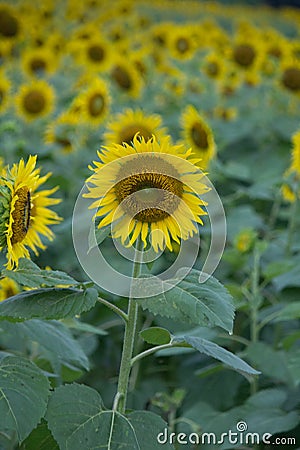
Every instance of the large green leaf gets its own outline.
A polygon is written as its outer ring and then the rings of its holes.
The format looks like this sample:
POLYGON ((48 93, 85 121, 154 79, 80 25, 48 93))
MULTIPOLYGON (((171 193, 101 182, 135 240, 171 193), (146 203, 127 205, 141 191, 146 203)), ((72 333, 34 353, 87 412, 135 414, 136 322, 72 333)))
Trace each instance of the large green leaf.
POLYGON ((21 447, 22 450, 59 450, 58 444, 57 444, 47 426, 47 424, 43 419, 40 424, 33 430, 23 443, 21 447))
POLYGON ((49 355, 49 359, 59 362, 61 364, 68 363, 80 368, 89 369, 89 362, 87 357, 77 341, 73 337, 67 327, 57 321, 45 321, 34 319, 21 323, 13 324, 14 327, 18 327, 23 329, 25 336, 29 337, 31 340, 38 343, 45 357, 49 355))
POLYGON ((47 287, 54 287, 60 285, 78 285, 79 283, 67 274, 61 271, 45 270, 41 269, 29 259, 25 258, 21 258, 18 266, 15 270, 11 271, 6 269, 2 271, 3 275, 7 276, 17 282, 18 284, 32 288, 39 287, 43 285, 47 287))
POLYGON ((154 450, 160 448, 157 442, 157 434, 163 430, 167 423, 152 413, 139 412, 131 413, 128 418, 117 412, 105 409, 100 396, 96 390, 84 385, 73 384, 59 387, 54 392, 50 399, 46 416, 49 427, 61 450, 94 450, 98 449, 117 450, 121 449, 136 450, 154 450))
POLYGON ((0 320, 6 320, 21 321, 34 318, 47 319, 59 319, 67 317, 73 317, 92 308, 96 303, 98 296, 97 291, 92 288, 84 290, 72 288, 47 288, 43 289, 39 289, 23 292, 12 297, 0 303, 0 320))
POLYGON ((191 346, 198 351, 214 358, 220 361, 243 375, 247 377, 261 374, 260 372, 254 369, 248 364, 237 356, 225 349, 219 346, 215 343, 199 337, 191 336, 185 336, 182 338, 177 338, 172 342, 177 342, 180 344, 187 344, 191 346))
MULTIPOLYGON (((164 435, 161 437, 162 441, 166 430, 168 435, 167 423, 160 417, 152 412, 146 411, 134 411, 128 415, 128 419, 132 425, 134 429, 135 434, 137 438, 138 443, 141 450, 161 450, 162 446, 163 445, 158 442, 157 438, 160 433, 164 435)), ((170 450, 174 448, 169 442, 166 442, 163 447, 165 449, 170 450)))
POLYGON ((9 435, 16 433, 19 443, 26 438, 34 427, 36 426, 45 412, 48 398, 50 385, 47 379, 36 365, 22 357, 8 356, 0 360, 0 432, 9 435))
POLYGON ((199 283, 199 277, 201 272, 193 269, 185 278, 185 279, 170 289, 172 285, 176 284, 176 279, 161 282, 164 292, 158 295, 151 296, 157 287, 156 282, 154 279, 144 280, 142 285, 148 293, 149 297, 143 298, 137 300, 143 309, 147 309, 154 314, 158 314, 181 322, 187 322, 191 324, 203 326, 218 326, 231 333, 233 327, 234 311, 234 307, 233 300, 226 288, 213 277, 210 277, 205 283, 199 283))

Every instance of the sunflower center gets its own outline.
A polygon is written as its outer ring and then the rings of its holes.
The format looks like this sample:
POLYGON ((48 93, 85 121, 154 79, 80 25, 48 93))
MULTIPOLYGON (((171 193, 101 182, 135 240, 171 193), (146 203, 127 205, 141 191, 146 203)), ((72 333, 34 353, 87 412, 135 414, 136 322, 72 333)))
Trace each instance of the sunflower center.
POLYGON ((254 60, 256 55, 255 51, 252 46, 245 44, 241 44, 243 45, 238 45, 234 50, 234 58, 236 62, 240 65, 244 67, 248 67, 252 64, 254 60))
POLYGON ((184 53, 188 51, 189 49, 189 43, 187 39, 183 37, 179 37, 176 42, 176 46, 177 50, 181 53, 184 53))
POLYGON ((170 164, 162 159, 148 155, 144 155, 140 158, 136 158, 127 162, 123 165, 119 175, 129 174, 115 185, 115 192, 118 202, 122 203, 122 207, 128 215, 136 220, 149 223, 161 221, 165 219, 177 209, 183 194, 183 183, 178 179, 179 175, 176 169, 170 164))
POLYGON ((13 37, 17 35, 19 30, 19 24, 16 18, 8 11, 6 11, 2 9, 1 11, 0 9, 0 35, 1 35, 7 38, 13 37))
POLYGON ((67 150, 67 149, 71 149, 71 147, 72 145, 70 140, 66 137, 62 137, 56 136, 55 141, 55 142, 63 147, 67 150))
POLYGON ((12 224, 12 236, 11 240, 12 244, 15 244, 23 241, 28 231, 30 223, 30 219, 31 201, 29 189, 25 186, 18 189, 15 194, 18 197, 15 203, 15 208, 12 214, 13 223, 12 224))
POLYGON ((88 108, 89 112, 91 116, 96 117, 102 114, 105 106, 105 102, 103 97, 102 94, 96 93, 89 99, 88 108))
POLYGON ((207 150, 209 145, 208 142, 208 138, 207 133, 203 127, 199 122, 195 122, 191 129, 191 137, 193 141, 196 145, 199 148, 203 150, 207 150))
POLYGON ((124 142, 130 145, 131 144, 136 133, 139 132, 139 136, 144 138, 147 142, 152 136, 151 132, 146 128, 142 126, 134 125, 127 125, 129 126, 123 128, 120 133, 120 143, 124 142))
POLYGON ((215 62, 209 62, 207 65, 206 70, 207 68, 207 73, 208 75, 213 77, 218 75, 219 71, 219 67, 217 63, 215 62))
POLYGON ((275 46, 271 47, 268 51, 268 53, 271 57, 272 56, 276 58, 280 58, 282 56, 282 52, 280 48, 275 46))
POLYGON ((41 58, 34 58, 30 63, 30 67, 32 72, 36 72, 43 71, 46 69, 46 61, 41 58))
POLYGON ((41 113, 44 109, 46 105, 46 101, 44 96, 43 95, 39 90, 35 90, 33 89, 26 94, 23 100, 24 109, 29 113, 32 114, 37 114, 41 113))
POLYGON ((132 86, 132 81, 129 74, 128 73, 125 68, 124 68, 119 65, 116 65, 112 72, 112 76, 117 83, 122 89, 129 90, 132 86))
POLYGON ((295 67, 290 67, 285 70, 282 77, 282 81, 285 87, 293 91, 298 91, 300 88, 300 69, 295 67))
POLYGON ((103 48, 99 45, 91 45, 88 49, 88 55, 91 60, 95 62, 100 62, 104 59, 105 53, 103 48))

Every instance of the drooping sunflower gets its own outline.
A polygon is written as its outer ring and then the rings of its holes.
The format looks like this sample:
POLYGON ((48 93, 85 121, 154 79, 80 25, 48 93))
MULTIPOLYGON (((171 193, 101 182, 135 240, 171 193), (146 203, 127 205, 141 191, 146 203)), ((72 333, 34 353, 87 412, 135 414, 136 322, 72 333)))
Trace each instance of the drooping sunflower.
POLYGON ((19 293, 20 289, 16 282, 11 279, 7 277, 4 277, 4 278, 0 280, 0 301, 2 301, 6 299, 19 293))
POLYGON ((48 115, 52 111, 54 103, 54 90, 46 81, 42 80, 37 80, 37 81, 27 84, 22 85, 16 97, 16 101, 17 111, 24 119, 29 121, 48 115))
POLYGON ((122 245, 133 246, 139 236, 144 245, 151 244, 155 252, 163 251, 165 245, 171 252, 173 249, 173 241, 180 243, 180 239, 185 240, 194 234, 198 232, 197 223, 202 224, 202 216, 206 214, 203 207, 207 204, 199 197, 209 190, 203 182, 203 173, 194 164, 196 160, 192 156, 192 149, 185 150, 184 146, 172 145, 168 136, 164 137, 159 145, 154 136, 146 142, 144 138, 140 138, 136 135, 133 140, 133 145, 125 145, 114 144, 103 148, 98 153, 100 161, 94 161, 95 166, 89 168, 95 172, 87 181, 89 192, 84 196, 96 200, 90 205, 91 209, 98 208, 95 216, 100 217, 99 228, 112 224, 112 237, 121 239, 122 245))
POLYGON ((206 169, 210 161, 214 157, 216 150, 216 148, 214 139, 213 134, 211 129, 204 119, 192 105, 188 105, 183 112, 182 117, 182 122, 183 130, 182 134, 185 141, 187 145, 191 146, 197 157, 201 158, 201 168, 206 169))
POLYGON ((108 128, 104 136, 105 145, 108 145, 112 142, 119 144, 128 143, 130 146, 136 133, 137 133, 147 141, 154 135, 158 142, 166 133, 166 129, 161 127, 162 121, 161 117, 157 114, 146 115, 141 109, 133 110, 128 108, 123 112, 116 115, 108 126, 108 128))
POLYGON ((98 78, 91 82, 87 90, 80 97, 76 103, 80 109, 81 119, 85 122, 91 125, 98 125, 103 122, 109 110, 111 100, 108 89, 107 84, 102 80, 98 78))
POLYGON ((7 268, 12 269, 17 266, 20 258, 24 257, 30 258, 29 249, 37 255, 39 248, 43 250, 46 248, 41 239, 42 236, 52 240, 54 236, 52 231, 49 229, 49 225, 58 223, 61 219, 57 214, 47 207, 60 203, 60 199, 50 197, 58 188, 39 190, 40 186, 50 177, 51 173, 40 177, 40 168, 35 168, 37 156, 29 156, 27 163, 22 159, 17 163, 13 164, 12 168, 6 168, 5 172, 0 179, 0 250, 6 249, 7 253, 7 268))

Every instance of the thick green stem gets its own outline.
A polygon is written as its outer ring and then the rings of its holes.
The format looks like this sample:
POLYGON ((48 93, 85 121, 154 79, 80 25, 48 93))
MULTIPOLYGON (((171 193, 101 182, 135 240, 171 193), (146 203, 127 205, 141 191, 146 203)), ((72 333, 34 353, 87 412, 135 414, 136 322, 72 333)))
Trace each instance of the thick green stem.
MULTIPOLYGON (((130 295, 128 303, 127 322, 126 320, 123 346, 118 383, 118 389, 114 403, 114 409, 123 414, 125 413, 126 407, 128 388, 131 365, 131 361, 133 353, 136 331, 138 304, 134 298, 130 295)), ((133 279, 138 277, 140 275, 142 258, 142 244, 141 240, 138 240, 137 245, 137 249, 134 262, 132 275, 133 279)))

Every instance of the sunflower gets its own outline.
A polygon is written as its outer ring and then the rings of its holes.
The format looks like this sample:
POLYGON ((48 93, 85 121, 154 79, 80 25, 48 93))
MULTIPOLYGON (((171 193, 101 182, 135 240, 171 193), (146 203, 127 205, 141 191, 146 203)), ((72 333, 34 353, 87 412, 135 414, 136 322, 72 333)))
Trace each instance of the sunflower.
POLYGON ((290 180, 290 184, 284 183, 281 189, 283 197, 286 201, 291 202, 291 203, 296 201, 297 197, 300 198, 300 130, 292 136, 292 141, 293 147, 292 145, 291 163, 289 167, 283 175, 290 180))
POLYGON ((47 115, 52 112, 54 101, 54 92, 47 82, 43 80, 38 80, 28 84, 22 85, 17 95, 16 100, 17 109, 19 114, 26 120, 30 121, 47 115))
POLYGON ((281 68, 280 85, 291 93, 296 94, 300 94, 300 61, 295 58, 288 58, 282 62, 281 68))
POLYGON ((132 142, 134 137, 137 133, 147 141, 154 135, 158 141, 166 134, 166 129, 161 127, 162 121, 161 117, 157 114, 146 115, 141 109, 133 110, 128 108, 122 113, 117 114, 108 127, 108 129, 104 135, 104 139, 107 146, 112 142, 119 144, 125 143, 130 145, 132 142))
POLYGON ((11 169, 7 168, 0 182, 0 208, 1 212, 0 233, 0 250, 7 248, 7 268, 12 269, 18 265, 18 260, 23 257, 30 258, 28 247, 38 256, 37 248, 44 249, 47 247, 42 243, 40 235, 52 240, 54 235, 48 226, 59 222, 61 218, 47 206, 58 204, 61 199, 51 198, 50 195, 57 191, 57 187, 50 190, 39 190, 39 187, 50 177, 51 172, 44 176, 40 177, 40 169, 35 168, 37 156, 29 156, 27 163, 22 159, 13 165, 11 169))
POLYGON ((3 74, 0 74, 0 114, 2 114, 7 108, 9 101, 10 82, 9 81, 3 74))
POLYGON ((195 160, 191 158, 192 150, 185 150, 183 146, 172 146, 168 136, 164 137, 159 145, 154 136, 146 142, 143 138, 136 135, 133 140, 133 145, 125 145, 114 144, 103 148, 97 153, 101 161, 94 161, 95 167, 89 167, 95 173, 87 180, 89 192, 83 196, 96 200, 90 205, 91 209, 98 208, 95 216, 101 218, 98 228, 112 224, 112 238, 120 238, 123 245, 133 246, 139 236, 145 247, 150 243, 156 253, 163 250, 165 246, 171 251, 173 250, 173 241, 180 243, 180 239, 186 240, 194 234, 198 232, 197 223, 202 224, 201 216, 207 214, 203 208, 206 204, 199 196, 208 191, 207 186, 202 182, 203 174, 194 164, 195 160))
POLYGON ((110 105, 111 101, 107 86, 103 80, 99 79, 96 79, 90 83, 88 88, 86 92, 81 95, 76 103, 79 107, 81 116, 84 122, 88 123, 92 125, 98 125, 103 122, 108 112, 110 105))
POLYGON ((176 59, 183 60, 191 59, 195 53, 196 47, 196 43, 190 30, 189 26, 178 26, 172 30, 174 31, 169 34, 167 45, 168 49, 170 50, 170 54, 176 59))
POLYGON ((211 129, 203 118, 192 105, 187 106, 182 115, 183 137, 187 145, 191 146, 196 155, 201 159, 201 165, 205 170, 208 165, 210 160, 214 157, 216 151, 214 137, 211 129))
POLYGON ((226 66, 224 63, 222 55, 217 52, 213 51, 211 52, 205 56, 203 63, 202 69, 204 72, 208 77, 216 80, 223 79, 225 75, 226 71, 226 66))
POLYGON ((86 64, 87 68, 90 70, 98 71, 102 71, 106 69, 110 66, 111 62, 111 57, 112 51, 110 43, 103 37, 97 36, 98 37, 93 37, 84 41, 84 45, 82 47, 82 52, 81 56, 82 58, 82 62, 86 64))
POLYGON ((135 98, 139 96, 142 85, 142 80, 141 76, 139 72, 134 65, 130 60, 125 59, 125 57, 118 57, 118 56, 114 58, 110 73, 110 77, 114 84, 123 92, 130 96, 135 98))
POLYGON ((31 48, 25 51, 22 55, 22 59, 21 64, 24 72, 30 76, 34 76, 46 74, 50 74, 56 71, 58 65, 59 59, 58 57, 50 47, 46 45, 41 46, 33 49, 31 48))
POLYGON ((78 145, 77 139, 78 135, 79 115, 69 111, 65 111, 48 126, 46 130, 44 139, 46 144, 54 145, 65 153, 69 153, 73 152, 78 145))
POLYGON ((16 10, 10 5, 0 2, 0 34, 1 40, 5 40, 9 42, 14 42, 20 38, 21 34, 22 24, 18 14, 16 10))
POLYGON ((258 69, 262 58, 264 54, 262 49, 262 45, 261 41, 258 42, 253 35, 253 38, 251 39, 243 37, 237 37, 231 48, 227 50, 230 59, 236 67, 240 70, 245 71, 254 70, 258 69))
POLYGON ((0 280, 0 301, 2 301, 6 299, 19 293, 20 289, 16 282, 11 279, 7 277, 4 277, 4 278, 0 280))

